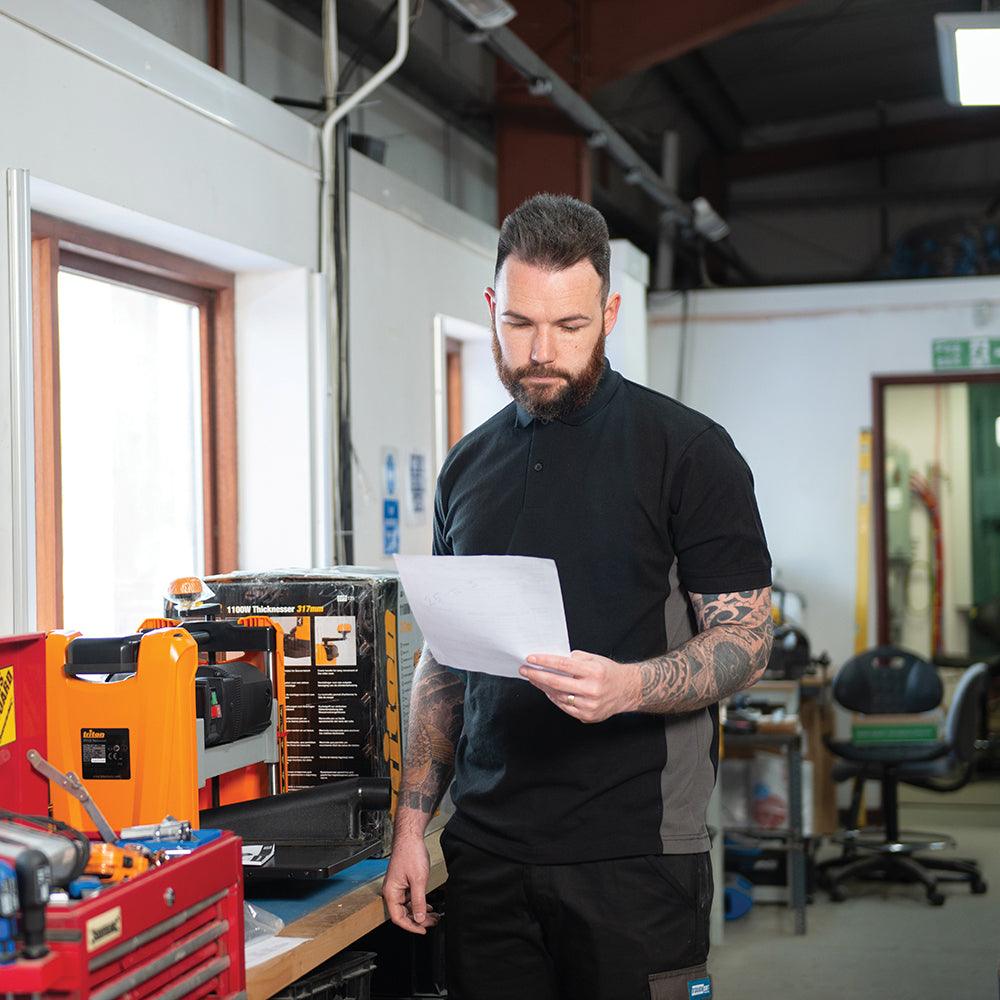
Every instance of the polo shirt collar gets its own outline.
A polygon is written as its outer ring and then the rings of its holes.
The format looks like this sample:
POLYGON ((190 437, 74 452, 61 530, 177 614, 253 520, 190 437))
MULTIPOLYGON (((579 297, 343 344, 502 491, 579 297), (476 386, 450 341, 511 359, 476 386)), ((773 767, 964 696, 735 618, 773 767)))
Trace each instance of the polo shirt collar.
MULTIPOLYGON (((604 371, 593 395, 586 405, 558 419, 562 423, 573 426, 581 425, 602 410, 613 398, 622 381, 622 375, 611 369, 609 361, 605 358, 604 371)), ((515 425, 523 428, 528 427, 535 418, 517 402, 515 413, 515 425)))

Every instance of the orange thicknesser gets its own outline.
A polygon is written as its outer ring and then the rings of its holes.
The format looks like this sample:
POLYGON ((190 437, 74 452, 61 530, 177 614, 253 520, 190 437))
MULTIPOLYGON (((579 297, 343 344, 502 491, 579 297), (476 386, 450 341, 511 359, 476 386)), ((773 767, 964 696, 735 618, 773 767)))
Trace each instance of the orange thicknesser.
MULTIPOLYGON (((130 636, 91 640, 70 632, 50 632, 46 644, 48 759, 56 768, 78 774, 114 828, 159 822, 169 815, 198 824, 199 798, 206 804, 236 803, 286 790, 287 768, 284 747, 284 692, 281 629, 268 619, 257 617, 234 622, 155 620, 143 624, 154 627, 130 636)), ((95 828, 80 802, 52 783, 52 815, 83 831, 95 828)))

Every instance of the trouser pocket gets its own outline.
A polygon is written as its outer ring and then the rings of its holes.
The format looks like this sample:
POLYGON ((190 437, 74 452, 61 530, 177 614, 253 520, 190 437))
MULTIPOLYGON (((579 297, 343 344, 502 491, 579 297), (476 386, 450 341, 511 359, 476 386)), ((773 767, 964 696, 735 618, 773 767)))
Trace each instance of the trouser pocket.
POLYGON ((709 1000, 713 997, 711 978, 708 973, 706 963, 683 969, 653 974, 648 977, 650 1000, 709 1000))

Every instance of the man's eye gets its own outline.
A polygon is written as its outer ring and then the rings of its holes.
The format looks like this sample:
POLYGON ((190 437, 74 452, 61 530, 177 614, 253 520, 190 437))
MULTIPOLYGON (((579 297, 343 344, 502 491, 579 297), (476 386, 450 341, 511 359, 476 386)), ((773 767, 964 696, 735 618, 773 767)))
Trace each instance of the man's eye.
POLYGON ((560 328, 567 332, 571 332, 571 333, 579 331, 583 327, 579 326, 570 326, 564 325, 560 328))

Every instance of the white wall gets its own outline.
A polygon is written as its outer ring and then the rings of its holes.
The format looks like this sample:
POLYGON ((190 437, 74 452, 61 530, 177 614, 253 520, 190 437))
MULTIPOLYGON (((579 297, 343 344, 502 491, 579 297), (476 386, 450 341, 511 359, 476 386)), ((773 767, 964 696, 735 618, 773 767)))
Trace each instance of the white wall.
MULTIPOLYGON (((318 136, 315 127, 88 0, 55 0, 38 6, 28 0, 0 0, 0 166, 23 165, 32 173, 33 208, 236 270, 237 380, 241 565, 252 567, 310 563, 309 333, 316 328, 318 229, 318 136)), ((381 446, 432 452, 434 425, 433 319, 439 312, 476 322, 482 318, 481 290, 490 282, 496 230, 365 158, 352 153, 350 269, 358 561, 382 562, 379 512, 364 491, 366 471, 377 501, 381 446)), ((12 486, 0 479, 0 608, 11 605, 12 486)), ((403 526, 403 551, 429 550, 430 520, 403 526)), ((6 290, 0 305, 0 378, 6 373, 10 354, 6 290)), ((0 412, 0 469, 10 468, 12 442, 6 417, 0 412)), ((0 226, 0 264, 9 250, 7 232, 0 226)))
MULTIPOLYGON (((827 649, 838 664, 853 652, 856 541, 855 530, 859 430, 871 424, 871 375, 931 370, 931 341, 938 337, 983 335, 1000 336, 1000 321, 975 310, 977 302, 1000 302, 1000 278, 975 278, 827 286, 705 291, 692 295, 682 399, 726 426, 754 472, 759 503, 779 581, 807 596, 805 623, 816 651, 827 649)), ((651 385, 672 394, 676 389, 681 297, 652 296, 650 305, 651 385)), ((874 639, 875 620, 871 615, 869 636, 874 639)))
MULTIPOLYGON (((497 236, 496 231, 356 153, 352 158, 351 237, 350 249, 352 430, 356 455, 354 474, 355 561, 367 565, 391 565, 391 559, 382 555, 382 450, 394 447, 402 458, 412 449, 424 453, 432 464, 435 444, 434 389, 435 385, 434 318, 438 313, 475 323, 484 320, 483 289, 491 283, 497 236)), ((432 539, 431 507, 421 523, 401 525, 401 552, 429 553, 432 539)))
MULTIPOLYGON (((386 141, 386 166, 446 201, 493 225, 496 220, 496 155, 409 96, 398 77, 370 97, 350 117, 351 129, 386 141)), ((269 100, 277 96, 316 101, 324 91, 322 42, 319 35, 265 0, 246 0, 242 6, 230 0, 226 5, 225 72, 269 100)), ((428 3, 411 27, 411 48, 433 53, 475 93, 492 98, 495 59, 481 46, 468 43, 464 32, 428 3)), ((165 41, 202 60, 207 58, 207 24, 203 0, 100 0, 105 5, 165 41)), ((348 91, 357 87, 371 74, 361 66, 348 83, 348 91)), ((309 110, 295 110, 300 117, 317 123, 322 113, 309 110)), ((345 44, 340 56, 342 69, 353 46, 345 44)))
POLYGON ((644 385, 649 385, 649 352, 647 322, 646 294, 649 283, 649 258, 627 240, 613 240, 611 244, 611 291, 621 293, 622 300, 616 325, 606 343, 606 353, 613 367, 628 379, 644 385))
POLYGON ((461 347, 462 393, 462 434, 468 434, 510 403, 511 399, 498 377, 492 350, 492 337, 490 333, 484 338, 463 340, 461 347))
MULTIPOLYGON (((44 5, 25 0, 1 0, 0 15, 0 165, 23 167, 55 188, 84 195, 106 205, 227 243, 287 264, 316 267, 318 241, 318 148, 312 126, 89 0, 51 0, 44 5)), ((34 207, 49 208, 36 199, 34 207)))
POLYGON ((285 566, 308 566, 311 562, 312 516, 310 482, 309 334, 312 312, 312 275, 303 268, 264 272, 249 272, 238 276, 236 288, 236 358, 238 391, 239 539, 240 565, 247 569, 264 569, 285 566))

